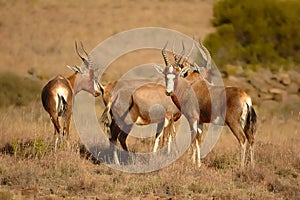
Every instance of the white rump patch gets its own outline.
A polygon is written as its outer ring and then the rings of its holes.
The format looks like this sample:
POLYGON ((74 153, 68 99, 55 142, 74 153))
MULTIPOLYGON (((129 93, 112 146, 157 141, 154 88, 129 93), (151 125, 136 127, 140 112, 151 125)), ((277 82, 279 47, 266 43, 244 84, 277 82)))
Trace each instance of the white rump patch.
POLYGON ((244 128, 246 124, 246 119, 248 111, 248 107, 246 102, 245 101, 243 108, 242 114, 240 120, 240 124, 243 129, 244 129, 244 128))
POLYGON ((56 91, 57 97, 55 99, 57 113, 61 113, 59 112, 63 111, 63 106, 61 101, 61 97, 63 97, 66 102, 67 100, 68 94, 68 90, 66 88, 62 87, 58 87, 56 91))
POLYGON ((250 97, 249 96, 245 99, 247 100, 243 103, 243 109, 240 121, 241 128, 242 126, 243 130, 246 124, 246 121, 247 115, 249 111, 248 109, 252 106, 252 102, 250 97))

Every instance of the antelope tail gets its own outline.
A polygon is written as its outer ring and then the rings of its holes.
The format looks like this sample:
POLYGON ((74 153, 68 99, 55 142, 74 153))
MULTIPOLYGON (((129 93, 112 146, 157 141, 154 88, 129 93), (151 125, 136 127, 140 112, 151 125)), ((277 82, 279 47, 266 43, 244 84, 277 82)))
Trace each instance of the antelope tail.
POLYGON ((67 102, 66 101, 63 96, 57 95, 58 99, 57 112, 58 116, 61 116, 65 113, 66 107, 67 102))
POLYGON ((255 111, 252 105, 248 105, 246 102, 248 112, 247 113, 245 122, 244 131, 245 134, 251 146, 254 142, 254 137, 256 130, 257 116, 255 111))

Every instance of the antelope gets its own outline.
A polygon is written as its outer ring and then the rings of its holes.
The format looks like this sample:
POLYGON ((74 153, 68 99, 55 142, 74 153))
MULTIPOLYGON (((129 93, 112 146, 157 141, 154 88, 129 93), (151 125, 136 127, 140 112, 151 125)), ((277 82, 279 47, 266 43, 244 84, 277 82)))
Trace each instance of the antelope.
MULTIPOLYGON (((165 94, 164 78, 160 78, 157 80, 150 79, 126 80, 122 80, 118 83, 120 87, 117 87, 117 82, 115 81, 108 84, 103 87, 103 100, 106 107, 102 115, 101 120, 110 131, 110 142, 115 145, 118 139, 123 149, 127 151, 126 139, 134 124, 141 125, 148 125, 154 123, 158 123, 157 127, 153 152, 156 152, 159 144, 159 140, 165 129, 170 126, 170 121, 176 121, 180 118, 181 113, 177 105, 175 105, 170 97, 165 94), (111 121, 108 119, 111 118, 111 121)), ((116 149, 114 149, 114 160, 118 165, 119 163, 116 153, 116 149)), ((170 146, 168 146, 168 154, 170 151, 170 146)), ((188 82, 181 80, 187 84, 188 86, 188 82)), ((162 51, 164 56, 166 52, 162 51)))
MULTIPOLYGON (((165 69, 157 65, 155 66, 158 72, 164 76, 166 88, 165 92, 166 92, 167 96, 171 97, 173 102, 181 112, 187 119, 189 123, 191 134, 191 144, 196 137, 196 143, 201 136, 202 130, 202 126, 198 126, 200 123, 199 119, 200 117, 200 112, 195 92, 188 81, 182 77, 187 71, 189 67, 180 68, 178 65, 180 62, 184 53, 184 48, 178 60, 176 61, 174 66, 171 65, 166 54, 165 50, 167 43, 162 50, 163 57, 165 64, 165 69)), ((197 148, 198 166, 199 167, 201 166, 200 155, 200 148, 197 148)))
POLYGON ((91 59, 81 43, 81 47, 85 54, 87 58, 85 58, 79 53, 78 49, 77 42, 75 42, 75 46, 76 52, 83 62, 83 68, 76 66, 74 67, 66 66, 75 73, 66 78, 62 75, 58 75, 47 83, 43 88, 41 95, 42 103, 45 110, 47 111, 54 126, 54 136, 56 136, 55 143, 55 151, 57 148, 57 144, 59 140, 59 137, 66 135, 67 139, 69 138, 69 128, 72 111, 72 107, 74 96, 78 93, 83 90, 91 94, 95 97, 99 96, 101 93, 101 89, 94 72, 95 72, 94 68, 93 68, 91 59), (59 117, 63 123, 62 128, 60 122, 59 117))
MULTIPOLYGON (((205 53, 207 58, 206 65, 202 70, 195 62, 192 66, 188 61, 188 56, 179 65, 182 69, 190 65, 191 70, 186 77, 186 80, 189 81, 196 94, 198 100, 200 113, 199 126, 201 127, 203 123, 212 123, 220 125, 227 125, 230 129, 238 141, 241 149, 240 160, 240 164, 241 168, 244 168, 245 164, 246 149, 247 141, 250 146, 250 160, 252 168, 254 167, 254 137, 256 130, 256 125, 257 117, 254 108, 253 109, 251 98, 245 91, 238 87, 226 86, 223 90, 223 86, 216 86, 211 83, 211 57, 209 52, 200 41, 199 43, 201 48, 205 53), (226 99, 219 99, 216 103, 217 105, 211 103, 211 94, 218 96, 226 96, 226 99), (217 113, 212 114, 212 111, 213 105, 217 111, 217 113), (216 120, 221 117, 224 120, 216 120)), ((198 135, 193 146, 199 148, 197 143, 200 143, 201 138, 198 135)), ((173 52, 174 59, 177 60, 178 56, 173 52)), ((193 159, 195 163, 195 159, 193 155, 193 159)))
POLYGON ((102 115, 101 120, 110 131, 110 141, 114 146, 114 159, 117 164, 120 164, 116 152, 115 145, 118 139, 124 150, 128 151, 126 140, 128 135, 132 128, 133 124, 142 125, 146 125, 158 123, 155 138, 155 144, 153 149, 153 153, 157 151, 160 136, 163 135, 164 130, 168 125, 171 119, 175 121, 179 119, 181 115, 181 113, 173 102, 172 99, 165 94, 165 88, 162 77, 158 79, 138 79, 122 80, 118 83, 115 81, 103 86, 103 100, 106 107, 102 115))

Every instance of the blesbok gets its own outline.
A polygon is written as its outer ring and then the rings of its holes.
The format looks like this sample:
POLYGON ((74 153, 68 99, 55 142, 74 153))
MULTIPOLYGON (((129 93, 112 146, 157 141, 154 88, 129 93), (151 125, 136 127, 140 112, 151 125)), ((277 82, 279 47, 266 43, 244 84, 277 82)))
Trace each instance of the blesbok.
POLYGON ((83 62, 83 68, 77 67, 76 64, 75 67, 66 66, 70 69, 75 72, 72 75, 66 78, 62 75, 58 75, 47 83, 44 87, 41 94, 42 103, 45 110, 47 111, 54 126, 54 136, 56 136, 55 143, 55 151, 56 149, 59 138, 65 135, 68 140, 69 134, 69 128, 72 110, 72 106, 74 98, 76 94, 83 90, 97 97, 101 94, 101 89, 96 76, 95 75, 94 70, 91 59, 81 43, 81 47, 85 54, 87 58, 85 58, 80 54, 78 50, 77 44, 75 41, 75 46, 76 52, 83 62), (61 129, 60 121, 62 121, 63 125, 61 129), (61 120, 58 119, 61 118, 61 120))
MULTIPOLYGON (((200 139, 197 139, 199 137, 201 137, 202 130, 202 126, 198 126, 200 123, 199 119, 200 117, 200 112, 198 104, 196 95, 191 85, 187 80, 182 77, 186 72, 188 68, 181 68, 178 66, 184 54, 184 48, 178 60, 176 61, 174 66, 171 65, 166 54, 165 50, 166 46, 162 49, 162 54, 164 59, 165 65, 166 65, 164 69, 157 65, 155 66, 158 72, 164 75, 166 88, 166 94, 171 97, 173 102, 181 112, 187 119, 190 127, 191 135, 191 143, 193 143, 196 136, 196 142, 200 139)), ((198 143, 197 151, 198 163, 199 168, 201 164, 200 159, 200 148, 198 143)))
MULTIPOLYGON (((178 65, 182 68, 186 68, 188 66, 192 67, 192 71, 187 74, 186 78, 190 83, 196 94, 198 100, 200 112, 199 126, 204 123, 212 123, 220 125, 227 125, 230 129, 238 141, 241 149, 241 168, 244 168, 245 163, 246 149, 247 141, 250 146, 250 159, 252 167, 254 167, 254 137, 256 130, 256 114, 252 104, 251 98, 245 91, 238 87, 227 86, 224 88, 221 86, 217 86, 211 83, 211 57, 209 52, 200 41, 199 43, 200 47, 205 53, 207 58, 206 62, 206 66, 201 68, 195 63, 192 66, 188 61, 188 57, 184 58, 182 62, 178 65), (216 99, 217 95, 225 98, 216 99), (214 102, 212 102, 212 96, 214 96, 214 102), (223 120, 215 120, 221 117, 223 120), (213 109, 218 112, 212 112, 213 109)), ((175 59, 177 59, 176 55, 173 53, 175 59)), ((200 137, 196 137, 200 141, 200 137)))
MULTIPOLYGON (((153 151, 156 152, 158 147, 160 136, 162 135, 164 128, 168 127, 170 120, 176 121, 181 117, 181 113, 170 97, 166 95, 165 90, 166 90, 163 77, 156 80, 150 79, 139 79, 121 80, 119 83, 115 82, 111 82, 103 87, 103 100, 106 106, 101 118, 110 131, 110 141, 115 145, 118 139, 123 149, 127 151, 126 139, 134 124, 141 125, 148 125, 154 123, 158 123, 157 127, 153 151)), ((114 156, 115 162, 119 163, 114 149, 114 156)), ((170 146, 168 146, 168 151, 170 151, 170 146)), ((188 86, 188 82, 184 81, 188 86)), ((163 56, 165 53, 163 49, 163 56)))
MULTIPOLYGON (((103 86, 103 100, 106 107, 102 115, 101 120, 109 130, 111 143, 115 145, 118 139, 124 150, 128 151, 126 143, 126 139, 134 124, 141 125, 146 125, 158 123, 155 137, 155 144, 153 149, 154 153, 157 150, 160 136, 162 135, 163 131, 168 125, 171 119, 175 121, 182 115, 170 97, 165 94, 164 78, 163 80, 160 76, 158 79, 134 79, 115 81, 103 86)), ((116 163, 119 163, 116 153, 116 149, 114 145, 114 159, 116 163)))

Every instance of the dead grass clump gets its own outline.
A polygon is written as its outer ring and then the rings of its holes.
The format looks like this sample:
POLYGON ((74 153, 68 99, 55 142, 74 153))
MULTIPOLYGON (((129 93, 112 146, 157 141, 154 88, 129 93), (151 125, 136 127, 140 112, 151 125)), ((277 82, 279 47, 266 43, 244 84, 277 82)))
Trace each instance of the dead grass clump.
POLYGON ((259 168, 257 169, 250 169, 240 170, 236 171, 233 175, 234 175, 233 179, 236 184, 238 187, 242 187, 248 184, 253 184, 254 182, 258 183, 262 183, 265 179, 265 177, 267 172, 259 168))
POLYGON ((53 145, 51 141, 47 141, 42 138, 38 137, 33 140, 27 140, 25 141, 21 139, 14 139, 11 143, 7 143, 1 148, 1 152, 8 155, 14 155, 16 159, 17 158, 32 158, 39 159, 45 156, 45 155, 53 150, 53 145))
POLYGON ((218 153, 214 153, 206 163, 208 167, 213 167, 211 168, 222 170, 232 168, 234 163, 232 160, 233 159, 232 155, 231 155, 227 153, 221 153, 223 154, 218 153))
POLYGON ((188 187, 188 190, 194 193, 205 194, 212 194, 215 189, 214 189, 212 185, 208 185, 204 183, 193 183, 195 182, 191 183, 188 187))
POLYGON ((13 199, 13 194, 11 192, 7 191, 0 191, 0 199, 3 200, 9 200, 13 199))
POLYGON ((284 181, 277 178, 276 178, 273 180, 268 182, 267 184, 267 188, 268 192, 276 194, 280 194, 284 199, 298 199, 300 196, 300 190, 299 185, 295 184, 285 183, 284 181))

